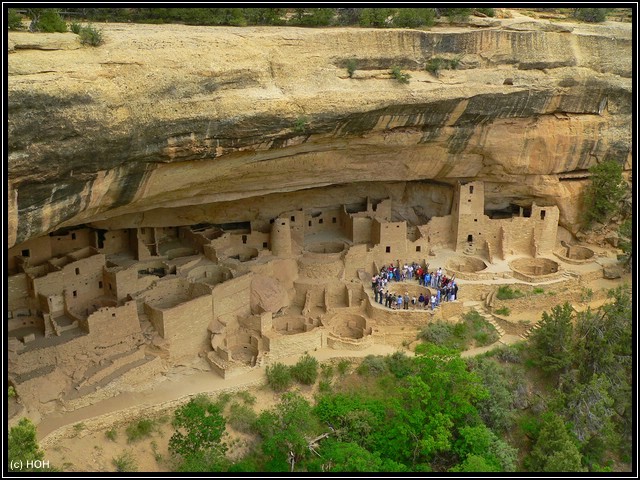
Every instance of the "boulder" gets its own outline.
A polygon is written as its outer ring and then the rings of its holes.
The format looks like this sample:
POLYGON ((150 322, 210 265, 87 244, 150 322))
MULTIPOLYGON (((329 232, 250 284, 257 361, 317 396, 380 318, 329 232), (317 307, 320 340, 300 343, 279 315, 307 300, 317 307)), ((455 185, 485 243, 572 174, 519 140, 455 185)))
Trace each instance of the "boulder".
POLYGON ((603 266, 603 277, 606 279, 616 279, 621 277, 623 271, 621 267, 617 265, 611 265, 607 266, 603 266))

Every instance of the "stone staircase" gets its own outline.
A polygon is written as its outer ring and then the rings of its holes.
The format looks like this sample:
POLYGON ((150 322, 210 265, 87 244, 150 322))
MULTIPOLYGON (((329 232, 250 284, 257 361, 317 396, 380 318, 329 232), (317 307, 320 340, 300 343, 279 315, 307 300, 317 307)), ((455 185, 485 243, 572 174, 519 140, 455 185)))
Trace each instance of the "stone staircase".
POLYGON ((483 317, 483 318, 495 328, 501 339, 505 334, 504 329, 497 323, 494 316, 490 313, 485 310, 483 306, 475 310, 483 317))
POLYGON ((526 340, 530 336, 533 331, 539 329, 541 324, 537 323, 528 328, 525 332, 526 333, 520 334, 520 336, 521 338, 526 340))
POLYGON ((501 339, 505 334, 504 329, 497 323, 494 316, 486 310, 484 302, 476 301, 465 301, 462 306, 466 308, 470 307, 480 314, 483 318, 495 328, 501 339))

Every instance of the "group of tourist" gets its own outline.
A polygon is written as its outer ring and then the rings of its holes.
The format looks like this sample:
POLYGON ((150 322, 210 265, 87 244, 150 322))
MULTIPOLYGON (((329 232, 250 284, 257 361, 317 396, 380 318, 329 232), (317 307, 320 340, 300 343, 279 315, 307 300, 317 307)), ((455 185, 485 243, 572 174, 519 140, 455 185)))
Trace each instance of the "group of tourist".
POLYGON ((455 280, 455 275, 449 278, 443 272, 441 266, 435 271, 429 271, 429 264, 424 268, 416 263, 406 264, 401 268, 399 260, 397 267, 392 264, 383 266, 378 274, 372 276, 372 288, 374 292, 376 302, 394 310, 408 310, 411 304, 411 309, 428 309, 430 306, 432 311, 443 301, 455 301, 458 293, 458 286, 455 280), (402 282, 413 279, 417 279, 419 285, 434 289, 434 293, 429 296, 422 293, 418 296, 409 296, 407 291, 403 295, 389 292, 387 286, 390 281, 402 282))

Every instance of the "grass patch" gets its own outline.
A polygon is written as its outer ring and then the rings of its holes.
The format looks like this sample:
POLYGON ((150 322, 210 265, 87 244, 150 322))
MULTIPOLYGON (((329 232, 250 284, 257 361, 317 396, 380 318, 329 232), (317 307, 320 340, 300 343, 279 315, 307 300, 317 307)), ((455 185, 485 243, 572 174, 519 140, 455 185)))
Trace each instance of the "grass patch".
POLYGON ((334 367, 331 363, 320 364, 320 375, 323 379, 328 380, 332 378, 334 374, 334 367))
POLYGON ((337 365, 337 368, 339 375, 344 376, 348 373, 351 365, 350 361, 345 359, 341 359, 337 365))
POLYGON ((156 427, 156 423, 154 420, 142 418, 130 424, 126 429, 127 441, 131 443, 147 437, 151 436, 156 427))
POLYGON ((496 310, 496 314, 505 316, 509 316, 510 314, 511 313, 509 308, 505 306, 502 307, 496 310))
POLYGON ((357 67, 357 63, 355 59, 350 59, 346 61, 346 66, 349 77, 352 78, 354 73, 355 72, 357 67))
POLYGON ((105 432, 105 436, 108 440, 113 441, 115 442, 117 437, 117 430, 114 428, 110 429, 105 432))
POLYGON ((236 397, 242 400, 247 405, 255 405, 257 398, 248 391, 244 390, 236 393, 236 397))
POLYGON ((540 294, 544 294, 544 289, 541 287, 536 287, 532 290, 532 294, 536 295, 540 294))
POLYGON ((257 415, 251 407, 245 404, 233 403, 230 407, 228 422, 231 427, 240 432, 247 433, 251 433, 255 431, 255 423, 257 419, 257 415))
POLYGON ((115 456, 112 460, 113 465, 116 467, 116 472, 137 472, 137 464, 133 455, 129 450, 116 457, 115 456))
POLYGON ((499 300, 503 300, 519 298, 525 295, 518 289, 513 290, 508 284, 504 286, 499 286, 496 296, 499 300))

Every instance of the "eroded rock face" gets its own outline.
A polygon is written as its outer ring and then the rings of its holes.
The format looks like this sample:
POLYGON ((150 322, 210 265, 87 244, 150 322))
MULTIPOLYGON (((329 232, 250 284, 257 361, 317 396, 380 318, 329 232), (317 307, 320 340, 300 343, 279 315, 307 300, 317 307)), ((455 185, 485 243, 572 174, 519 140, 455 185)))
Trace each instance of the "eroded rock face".
POLYGON ((393 212, 399 217, 443 215, 450 211, 451 185, 460 180, 477 179, 485 181, 487 208, 501 209, 513 202, 559 205, 561 225, 574 233, 579 225, 580 195, 587 180, 577 175, 597 162, 611 158, 630 163, 631 141, 632 69, 631 25, 614 22, 598 25, 547 28, 528 19, 520 24, 512 19, 481 30, 439 27, 426 32, 413 30, 198 27, 193 26, 104 24, 104 46, 73 49, 75 34, 56 34, 54 49, 47 50, 45 39, 33 40, 35 34, 9 34, 8 87, 8 247, 64 226, 90 223, 100 227, 256 220, 323 198, 335 204, 357 202, 368 196, 405 198, 406 210, 393 212), (434 56, 460 60, 456 70, 441 70, 437 76, 424 69, 434 56), (412 77, 403 85, 388 74, 395 64, 412 77), (357 70, 350 79, 345 64, 355 58, 357 70))

